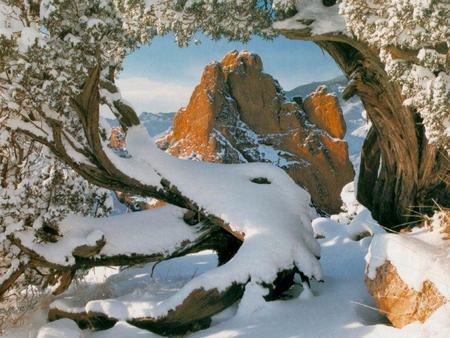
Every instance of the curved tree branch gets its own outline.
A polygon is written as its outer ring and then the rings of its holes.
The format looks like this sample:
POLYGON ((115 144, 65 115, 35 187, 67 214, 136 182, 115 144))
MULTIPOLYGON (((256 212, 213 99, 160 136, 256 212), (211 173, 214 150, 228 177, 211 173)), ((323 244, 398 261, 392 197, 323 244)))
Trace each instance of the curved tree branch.
MULTIPOLYGON (((420 118, 417 112, 404 105, 400 86, 390 81, 379 58, 379 51, 370 46, 347 35, 337 33, 333 34, 311 35, 311 29, 307 28, 301 30, 292 30, 280 29, 276 31, 289 38, 314 42, 330 54, 340 67, 349 80, 348 84, 343 94, 345 100, 355 95, 359 96, 367 112, 368 118, 372 123, 372 129, 363 148, 363 156, 359 178, 358 200, 372 212, 373 217, 385 226, 390 227, 408 223, 415 220, 414 211, 418 213, 426 213, 435 207, 432 199, 436 199, 444 206, 450 206, 449 187, 442 184, 442 177, 448 173, 448 161, 436 147, 429 144, 424 134, 420 118)), ((418 51, 405 50, 395 47, 394 54, 400 57, 414 58, 418 51)))

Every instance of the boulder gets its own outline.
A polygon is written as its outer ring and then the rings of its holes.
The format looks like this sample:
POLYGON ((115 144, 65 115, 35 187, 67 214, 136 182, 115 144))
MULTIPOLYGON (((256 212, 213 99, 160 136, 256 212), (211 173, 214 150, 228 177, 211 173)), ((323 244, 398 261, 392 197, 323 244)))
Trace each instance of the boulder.
POLYGON ((375 279, 371 279, 366 276, 365 282, 369 293, 372 295, 381 314, 387 317, 394 327, 401 328, 406 325, 415 321, 425 322, 436 310, 449 301, 438 289, 432 282, 428 280, 423 283, 422 291, 418 291, 407 285, 399 275, 395 266, 390 261, 386 261, 383 265, 378 267, 375 279))
POLYGON ((304 100, 307 108, 303 109, 301 100, 287 97, 277 81, 263 71, 263 65, 259 56, 247 51, 239 52, 233 49, 219 62, 214 62, 206 66, 199 85, 195 88, 187 107, 180 109, 175 116, 173 129, 169 134, 157 141, 158 146, 175 156, 212 162, 225 163, 268 162, 278 166, 286 171, 296 183, 308 190, 317 209, 325 214, 338 213, 342 204, 340 193, 344 185, 353 180, 354 171, 348 155, 348 144, 341 139, 345 133, 345 124, 336 96, 327 94, 324 86, 304 100))
POLYGON ((377 234, 373 238, 366 257, 367 264, 365 281, 369 293, 373 297, 380 312, 386 316, 397 329, 413 322, 424 322, 429 318, 440 308, 448 303, 450 299, 450 291, 448 284, 450 277, 450 242, 448 241, 449 211, 437 211, 432 218, 428 218, 421 226, 398 234, 393 233, 377 234))

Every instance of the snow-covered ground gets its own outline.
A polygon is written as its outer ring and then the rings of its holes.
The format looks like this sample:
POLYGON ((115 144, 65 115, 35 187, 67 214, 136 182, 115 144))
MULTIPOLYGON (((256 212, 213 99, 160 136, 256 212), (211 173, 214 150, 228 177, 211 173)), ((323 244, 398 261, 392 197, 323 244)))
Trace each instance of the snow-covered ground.
MULTIPOLYGON (((261 338, 298 337, 434 337, 440 331, 435 328, 450 327, 446 309, 440 310, 437 317, 430 319, 430 323, 408 325, 401 330, 393 328, 385 318, 379 315, 372 299, 368 294, 364 283, 366 263, 365 259, 372 237, 356 240, 358 233, 384 234, 384 230, 371 218, 369 212, 356 204, 352 187, 348 185, 343 191, 343 199, 348 209, 347 213, 332 216, 331 219, 320 218, 313 221, 314 232, 320 237, 321 257, 320 261, 323 272, 323 284, 312 280, 311 289, 304 288, 300 280, 285 299, 271 302, 264 302, 260 288, 249 282, 242 300, 213 318, 211 328, 195 333, 190 337, 256 337, 261 338)), ((79 282, 72 285, 68 292, 58 297, 48 296, 24 316, 16 326, 7 328, 3 335, 10 338, 33 337, 45 338, 54 337, 158 337, 158 335, 137 328, 122 320, 109 330, 96 332, 80 330, 73 321, 65 318, 48 324, 46 316, 50 307, 84 306, 88 303, 90 308, 99 309, 106 313, 113 313, 125 318, 127 313, 140 313, 170 297, 199 276, 208 275, 216 266, 217 258, 211 251, 162 262, 156 266, 152 275, 153 264, 121 270, 110 268, 95 268, 79 282)), ((93 221, 107 238, 111 238, 103 224, 108 222, 111 227, 124 225, 124 216, 117 215, 105 220, 93 221)), ((284 178, 273 171, 273 184, 258 188, 261 196, 266 192, 272 194, 279 190, 266 190, 284 178)), ((290 185, 282 185, 291 189, 291 193, 299 198, 290 199, 301 201, 299 190, 290 185)), ((268 167, 256 165, 251 168, 254 174, 263 169, 266 176, 268 167)), ((241 211, 245 209, 246 204, 236 200, 233 206, 241 211)), ((190 161, 180 162, 186 167, 201 165, 190 161)), ((185 180, 195 185, 195 176, 185 180)), ((253 265, 264 265, 264 258, 260 262, 254 261, 253 265)), ((132 218, 140 218, 143 213, 132 214, 132 218)), ((217 170, 208 165, 212 176, 217 170)), ((236 175, 245 175, 233 167, 236 175)), ((252 228, 246 228, 245 233, 251 234, 252 228)), ((274 223, 277 218, 266 216, 274 223)), ((285 245, 291 239, 283 237, 285 245)), ((303 256, 300 260, 314 261, 303 256)), ((206 206, 215 201, 204 201, 206 206)), ((264 218, 256 217, 259 221, 264 223, 264 218)), ((277 253, 287 248, 279 247, 277 253)), ((277 222, 285 222, 282 216, 277 222)), ((239 186, 245 183, 238 180, 239 186)), ((191 187, 185 191, 196 190, 191 187)), ((233 180, 227 180, 229 186, 233 180)), ((160 158, 166 162, 170 159, 160 158)), ((309 208, 303 207, 305 213, 309 208)), ((283 246, 283 240, 278 244, 283 246)))
MULTIPOLYGON (((352 190, 350 185, 344 191, 344 199, 349 207, 349 213, 354 213, 358 208, 359 214, 347 225, 337 222, 347 220, 348 214, 334 215, 332 219, 318 218, 312 222, 316 234, 323 238, 319 239, 322 250, 321 259, 324 275, 324 283, 312 282, 311 289, 303 289, 299 280, 286 299, 269 302, 263 300, 257 289, 249 287, 241 301, 213 318, 212 326, 208 329, 192 334, 194 338, 207 337, 256 337, 260 338, 291 337, 431 337, 439 336, 446 337, 449 331, 442 330, 442 316, 439 320, 441 326, 414 323, 400 330, 393 328, 385 318, 380 315, 374 307, 374 302, 367 292, 364 282, 365 259, 372 237, 366 237, 358 241, 356 234, 368 231, 383 236, 384 230, 376 224, 365 209, 352 204, 352 190)), ((200 275, 216 266, 217 260, 214 253, 206 251, 196 254, 163 262, 157 265, 151 276, 153 264, 121 270, 110 268, 95 268, 80 282, 72 286, 68 292, 57 299, 52 297, 44 300, 24 317, 18 326, 10 328, 3 334, 7 337, 15 338, 28 337, 90 337, 94 338, 113 337, 160 337, 157 335, 134 327, 121 320, 111 329, 98 332, 80 330, 74 322, 68 319, 63 319, 50 323, 45 322, 50 303, 67 301, 84 303, 89 300, 97 299, 100 303, 110 299, 114 300, 107 301, 111 311, 120 311, 121 303, 126 300, 129 306, 138 308, 145 301, 157 303, 172 295, 195 276, 200 275)))

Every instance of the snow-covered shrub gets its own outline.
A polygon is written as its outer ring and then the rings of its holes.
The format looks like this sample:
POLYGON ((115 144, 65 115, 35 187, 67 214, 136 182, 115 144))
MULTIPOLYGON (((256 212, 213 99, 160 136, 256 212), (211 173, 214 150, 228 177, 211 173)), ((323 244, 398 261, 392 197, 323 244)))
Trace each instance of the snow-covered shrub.
POLYGON ((450 77, 448 73, 450 68, 448 36, 450 32, 450 26, 449 5, 447 1, 429 1, 425 0, 407 1, 392 0, 388 1, 376 0, 370 2, 355 0, 343 0, 340 4, 340 14, 345 18, 348 31, 360 40, 367 42, 377 48, 380 52, 380 57, 391 80, 398 83, 401 87, 405 105, 417 110, 423 119, 426 135, 430 142, 450 150, 450 108, 450 77))
MULTIPOLYGON (((15 236, 18 232, 32 234, 33 242, 55 242, 59 240, 58 223, 69 213, 96 217, 107 216, 111 209, 109 202, 109 191, 93 186, 57 159, 43 146, 31 141, 23 135, 12 133, 0 128, 1 134, 7 141, 0 149, 0 171, 1 175, 0 198, 0 273, 0 284, 19 271, 29 263, 29 255, 13 243, 15 236)), ((0 315, 0 327, 7 323, 14 323, 18 321, 26 310, 34 306, 40 297, 46 294, 46 287, 51 281, 47 279, 49 271, 36 267, 26 271, 17 279, 6 293, 1 296, 0 315)))

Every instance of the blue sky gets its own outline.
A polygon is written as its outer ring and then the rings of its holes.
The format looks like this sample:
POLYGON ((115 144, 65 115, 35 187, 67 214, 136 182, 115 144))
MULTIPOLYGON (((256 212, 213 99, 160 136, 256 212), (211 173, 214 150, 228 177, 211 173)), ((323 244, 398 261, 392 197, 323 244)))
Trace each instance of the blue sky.
POLYGON ((280 37, 272 41, 266 41, 260 38, 256 37, 246 44, 238 43, 230 43, 224 40, 215 42, 203 37, 200 45, 192 45, 186 48, 179 48, 174 42, 173 37, 169 35, 164 37, 157 37, 152 41, 151 45, 129 55, 126 59, 124 65, 124 70, 120 75, 117 83, 121 89, 123 97, 133 105, 137 112, 148 111, 153 113, 176 111, 181 107, 187 105, 190 96, 195 86, 199 83, 204 67, 211 62, 219 60, 228 52, 233 49, 241 50, 245 49, 257 53, 262 58, 265 72, 277 79, 285 90, 289 90, 299 85, 315 81, 327 80, 342 74, 331 57, 323 53, 321 49, 311 42, 292 40, 280 37))

